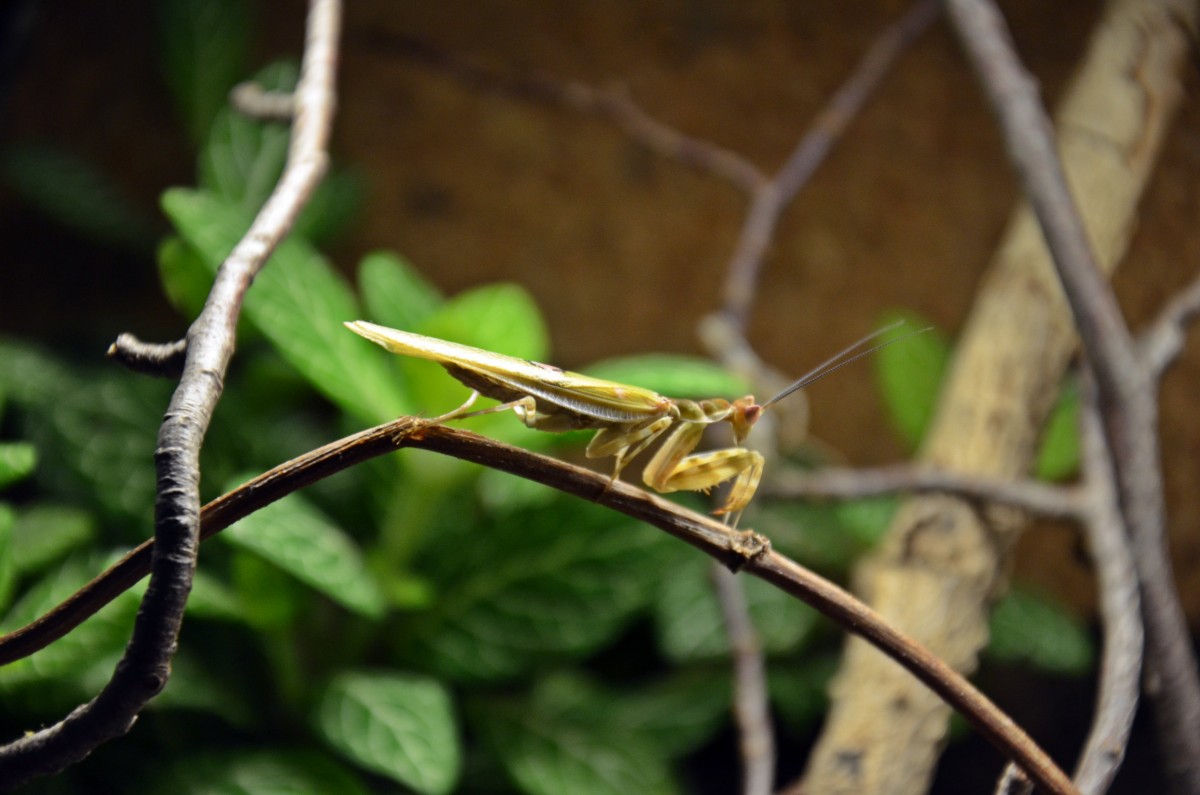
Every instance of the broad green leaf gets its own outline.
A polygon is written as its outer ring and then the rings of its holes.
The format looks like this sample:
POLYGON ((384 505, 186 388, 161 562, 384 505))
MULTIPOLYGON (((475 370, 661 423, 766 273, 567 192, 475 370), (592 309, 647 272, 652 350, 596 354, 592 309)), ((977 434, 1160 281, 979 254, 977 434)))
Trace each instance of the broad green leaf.
POLYGON ((1065 384, 1047 421, 1035 469, 1037 477, 1046 480, 1060 480, 1070 477, 1078 471, 1080 460, 1079 418, 1080 414, 1080 397, 1077 383, 1072 380, 1065 384))
POLYGON ((432 535, 416 568, 430 577, 445 595, 433 611, 414 623, 414 645, 404 650, 410 658, 453 678, 496 679, 516 675, 533 661, 586 655, 613 637, 650 600, 668 563, 683 549, 663 534, 600 509, 564 499, 542 509, 499 516, 485 528, 450 529, 432 535))
POLYGON ((768 678, 772 703, 780 716, 794 732, 810 732, 814 725, 825 712, 828 701, 827 691, 829 682, 838 667, 838 658, 832 654, 822 654, 817 656, 785 661, 770 667, 768 678))
POLYGON ((0 611, 7 610, 15 589, 17 570, 13 560, 13 531, 16 524, 16 514, 12 507, 6 502, 0 502, 0 611))
MULTIPOLYGON (((75 706, 79 698, 90 697, 107 681, 128 640, 138 603, 136 594, 125 592, 65 636, 32 655, 0 668, 0 695, 8 707, 55 711, 75 706)), ((103 569, 109 561, 100 556, 92 555, 73 558, 47 574, 22 595, 0 624, 3 632, 10 632, 23 626, 59 604, 103 569)))
MULTIPOLYGON (((194 644, 195 632, 189 632, 189 643, 184 643, 172 659, 170 679, 166 688, 147 706, 154 711, 183 710, 214 715, 239 728, 252 729, 262 716, 255 713, 256 705, 251 693, 245 693, 250 677, 236 677, 241 672, 234 669, 216 670, 211 663, 210 656, 201 656, 206 650, 194 644)), ((188 611, 191 617, 193 596, 189 596, 188 611)), ((229 653, 226 645, 221 652, 229 653)))
POLYGON ((0 490, 27 477, 33 472, 37 462, 37 455, 35 447, 31 444, 26 442, 1 442, 0 447, 0 490))
POLYGON ((321 245, 337 240, 357 216, 362 205, 366 191, 365 180, 355 171, 333 169, 325 176, 301 212, 293 227, 293 233, 321 245))
MULTIPOLYGON (((655 615, 660 645, 665 655, 674 662, 683 662, 728 657, 729 641, 712 581, 712 563, 706 556, 692 555, 672 567, 672 576, 663 579, 659 596, 655 605, 655 615)), ((816 625, 817 615, 813 609, 768 583, 754 578, 741 578, 751 618, 766 653, 780 653, 794 649, 806 639, 816 625)))
POLYGON ((1094 644, 1084 622, 1051 599, 1025 590, 1013 589, 995 605, 991 617, 990 640, 987 652, 992 658, 1010 662, 1023 662, 1049 672, 1073 676, 1084 675, 1092 669, 1095 656, 1094 644))
MULTIPOLYGON (((873 354, 876 377, 894 428, 906 444, 915 449, 923 438, 934 411, 942 379, 950 358, 950 343, 936 329, 887 346, 873 354)), ((913 313, 894 313, 885 320, 905 319, 906 323, 881 339, 885 342, 930 325, 925 319, 913 313)))
POLYGON ((769 537, 773 547, 811 568, 828 573, 844 573, 869 546, 855 534, 848 532, 839 514, 838 506, 832 504, 761 500, 754 507, 752 521, 755 529, 769 537))
POLYGON ((157 257, 159 277, 168 300, 182 317, 195 318, 202 309, 213 282, 213 275, 197 252, 176 235, 165 239, 159 247, 157 257))
POLYGON ((692 357, 652 354, 604 360, 584 368, 585 373, 594 377, 645 388, 669 397, 699 399, 740 397, 749 391, 748 384, 725 369, 706 360, 692 357))
MULTIPOLYGON (((281 122, 251 119, 229 107, 223 107, 217 113, 209 131, 199 158, 198 183, 201 189, 211 193, 236 210, 249 221, 263 205, 278 181, 285 163, 290 139, 290 126, 281 122)), ((269 66, 254 77, 254 82, 267 91, 291 91, 295 85, 299 69, 293 62, 283 62, 269 66)))
POLYGON ((460 750, 450 693, 434 679, 390 673, 346 672, 336 677, 326 689, 313 717, 315 728, 337 750, 366 769, 393 779, 420 793, 439 795, 450 791, 458 777, 460 768, 460 750))
POLYGON ((677 791, 671 776, 666 755, 652 743, 602 726, 583 724, 560 715, 548 715, 528 708, 514 707, 494 709, 485 716, 486 736, 507 772, 522 792, 531 795, 628 795, 668 795, 677 791))
POLYGON ((244 518, 223 533, 228 542, 255 553, 352 611, 370 618, 381 618, 385 611, 385 601, 382 593, 364 565, 360 551, 353 540, 298 494, 292 494, 244 518))
POLYGON ((35 477, 49 492, 89 507, 97 504, 127 523, 131 536, 144 537, 154 497, 153 455, 158 427, 169 398, 171 384, 157 380, 132 378, 110 368, 76 373, 60 364, 55 358, 32 347, 0 342, 0 390, 24 409, 25 434, 37 449, 40 461, 35 477))
POLYGON ((359 264, 358 287, 370 319, 379 324, 403 330, 412 330, 424 324, 442 305, 443 300, 437 289, 422 277, 408 261, 393 252, 380 251, 367 254, 359 264))
POLYGON ((874 547, 884 536, 895 512, 898 503, 897 498, 890 496, 865 498, 843 502, 834 506, 834 512, 845 531, 857 539, 866 548, 874 547))
POLYGON ((421 333, 520 358, 539 360, 548 356, 547 332, 539 310, 527 291, 515 284, 499 283, 475 288, 459 294, 445 303, 418 329, 421 333))
MULTIPOLYGON (((482 286, 459 294, 445 303, 417 329, 418 333, 520 358, 541 361, 547 358, 547 333, 539 311, 528 293, 519 286, 502 283, 482 286)), ((467 397, 469 390, 432 362, 401 357, 400 365, 411 388, 415 403, 428 415, 451 410, 467 397)), ((549 443, 536 438, 539 434, 514 421, 511 411, 470 420, 462 426, 497 439, 527 447, 549 443)))
POLYGON ((83 546, 92 540, 95 534, 95 520, 91 514, 81 509, 65 505, 47 504, 36 504, 20 514, 14 529, 11 553, 13 562, 17 570, 24 574, 40 571, 70 552, 83 546))
POLYGON ((226 104, 229 91, 244 74, 250 28, 250 16, 244 0, 167 0, 158 6, 162 35, 162 67, 167 84, 192 140, 198 143, 205 139, 217 111, 226 104))
MULTIPOLYGON (((376 348, 344 328, 343 323, 359 316, 358 306, 347 284, 310 245, 295 237, 283 241, 246 296, 245 313, 279 351, 283 357, 332 400, 368 422, 382 422, 410 412, 385 359, 378 356, 376 348)), ((184 239, 200 253, 210 271, 214 273, 247 228, 237 212, 209 194, 173 188, 163 196, 163 206, 184 239)))
POLYGON ((729 717, 731 674, 726 665, 706 669, 676 670, 667 677, 650 683, 618 690, 602 686, 572 670, 539 678, 532 695, 532 711, 583 726, 601 727, 607 731, 654 744, 668 756, 675 757, 687 753, 708 740, 729 717))
POLYGON ((145 210, 134 203, 111 177, 76 153, 48 145, 27 144, 7 147, 0 156, 0 169, 5 183, 19 196, 49 218, 86 238, 142 255, 153 251, 156 231, 145 210))
POLYGON ((275 750, 251 750, 192 752, 176 755, 166 773, 154 778, 147 787, 138 791, 155 795, 168 792, 178 795, 296 795, 300 793, 319 793, 323 795, 367 795, 372 791, 356 776, 322 752, 312 748, 275 750))

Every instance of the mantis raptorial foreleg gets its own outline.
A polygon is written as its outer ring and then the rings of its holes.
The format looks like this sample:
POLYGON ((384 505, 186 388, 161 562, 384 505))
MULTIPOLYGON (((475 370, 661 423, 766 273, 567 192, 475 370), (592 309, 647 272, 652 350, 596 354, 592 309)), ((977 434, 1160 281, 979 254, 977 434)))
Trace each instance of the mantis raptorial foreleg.
POLYGON ((657 491, 664 493, 682 490, 708 491, 713 487, 731 478, 736 478, 723 506, 717 510, 717 514, 738 513, 748 504, 756 490, 764 467, 764 459, 758 452, 742 447, 736 447, 701 453, 692 454, 703 433, 705 425, 698 423, 687 423, 680 426, 663 444, 644 470, 644 481, 657 491))

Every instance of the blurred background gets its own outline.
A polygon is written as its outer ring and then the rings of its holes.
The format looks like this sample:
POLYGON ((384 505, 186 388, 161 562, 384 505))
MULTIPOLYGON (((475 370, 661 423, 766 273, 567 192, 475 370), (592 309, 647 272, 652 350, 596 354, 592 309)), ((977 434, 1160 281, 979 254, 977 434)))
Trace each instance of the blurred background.
MULTIPOLYGON (((395 252, 404 269, 447 297, 497 283, 517 284, 536 308, 548 347, 539 357, 576 370, 602 359, 649 352, 703 357, 696 325, 719 306, 722 281, 748 201, 734 185, 649 151, 603 119, 474 87, 412 57, 412 40, 500 72, 623 88, 647 114, 681 132, 735 150, 772 174, 882 30, 908 8, 901 2, 655 0, 636 4, 464 2, 347 3, 329 186, 305 231, 333 270, 353 283, 372 252, 395 252)), ((223 185, 215 124, 237 163, 240 136, 255 136, 254 157, 285 138, 219 117, 232 84, 296 59, 303 43, 304 5, 279 0, 102 4, 21 0, 0 10, 0 334, 21 349, 3 358, 8 398, 0 439, 31 440, 39 452, 36 472, 4 493, 17 525, 45 502, 87 528, 9 579, 10 602, 85 549, 113 549, 148 535, 151 504, 137 488, 115 501, 87 465, 69 462, 71 450, 144 468, 121 479, 152 478, 150 452, 127 440, 152 438, 169 390, 155 383, 107 412, 103 396, 138 378, 103 363, 103 352, 120 331, 164 341, 185 333, 196 290, 163 289, 166 242, 185 225, 159 203, 168 188, 223 185), (137 429, 111 443, 126 458, 88 443, 93 427, 124 423, 137 429), (30 406, 62 399, 61 389, 83 390, 67 419, 30 406)), ((435 513, 445 506, 378 504, 391 471, 384 466, 318 489, 312 502, 364 549, 364 566, 382 578, 383 560, 411 565, 411 578, 382 583, 379 606, 347 608, 329 588, 230 630, 218 607, 186 624, 182 643, 209 664, 200 640, 230 648, 225 673, 196 686, 194 703, 164 708, 46 792, 82 786, 134 791, 112 782, 112 765, 168 776, 147 754, 199 747, 213 758, 270 745, 302 750, 323 736, 330 758, 327 791, 538 791, 537 753, 504 746, 505 724, 548 702, 560 716, 602 686, 636 702, 640 687, 710 675, 720 654, 693 654, 669 646, 669 594, 634 599, 601 638, 552 648, 553 676, 534 653, 502 671, 467 670, 417 653, 439 630, 408 630, 407 616, 456 615, 438 595, 469 593, 452 573, 423 570, 433 547, 373 529, 416 508, 435 513), (448 784, 415 782, 362 760, 330 727, 279 729, 362 683, 337 678, 366 667, 429 677, 452 702, 461 760, 448 784), (322 636, 293 634, 305 610, 318 610, 318 625, 340 626, 346 608, 355 616, 334 662, 313 651, 322 636), (272 685, 260 720, 219 714, 211 702, 248 698, 256 679, 239 673, 238 658, 272 685), (365 509, 348 512, 344 501, 365 495, 365 509), (384 626, 412 643, 381 641, 384 626)), ((762 272, 748 336, 764 360, 798 375, 897 311, 917 313, 952 343, 1018 194, 993 120, 949 30, 937 23, 904 54, 781 222, 762 272)), ((274 349, 271 328, 251 328, 243 341, 206 457, 208 493, 359 426, 369 419, 274 349)), ((1200 250, 1200 112, 1186 99, 1143 204, 1140 225, 1115 281, 1122 305, 1135 328, 1194 276, 1200 250)), ((1193 406, 1200 357, 1192 353, 1175 365, 1163 392, 1163 433, 1176 571, 1194 628, 1200 621, 1200 416, 1193 406)), ((1078 745, 1091 707, 1090 664, 1041 666, 1009 659, 985 664, 980 684, 1061 756, 1078 745)), ((912 447, 892 427, 871 366, 854 366, 810 388, 811 433, 851 465, 872 465, 905 458, 912 447)), ((1002 2, 1017 45, 1052 106, 1082 51, 1099 2, 1002 2)), ((1012 577, 1058 606, 1056 615, 1090 637, 1095 601, 1079 539, 1070 527, 1037 526, 1021 540, 1012 577)), ((671 783, 686 792, 728 792, 737 774, 731 731, 716 706, 704 729, 661 752, 671 783)), ((254 582, 275 582, 270 555, 246 541, 214 562, 215 594, 251 600, 254 582)), ((946 756, 937 791, 983 791, 1001 763, 979 739, 960 739, 946 756)), ((797 683, 818 705, 785 726, 784 771, 796 775, 820 717, 820 678, 797 683)), ((58 716, 29 682, 8 686, 7 734, 58 716)), ((782 641, 778 653, 831 664, 839 643, 829 630, 782 641)), ((417 398, 458 394, 422 385, 435 375, 395 368, 409 390, 393 404, 430 414, 447 410, 417 398)), ((241 162, 239 198, 260 196, 263 175, 241 162)), ((525 511, 540 503, 486 497, 480 511, 525 511)), ((1154 763, 1141 739, 1131 751, 1130 770, 1154 763)), ((1125 773, 1114 791, 1138 792, 1138 773, 1125 773)), ((857 550, 849 549, 826 570, 844 574, 857 550)), ((476 476, 454 471, 445 492, 476 476)), ((101 671, 69 692, 84 696, 101 671)), ((529 592, 552 601, 553 587, 529 592)))

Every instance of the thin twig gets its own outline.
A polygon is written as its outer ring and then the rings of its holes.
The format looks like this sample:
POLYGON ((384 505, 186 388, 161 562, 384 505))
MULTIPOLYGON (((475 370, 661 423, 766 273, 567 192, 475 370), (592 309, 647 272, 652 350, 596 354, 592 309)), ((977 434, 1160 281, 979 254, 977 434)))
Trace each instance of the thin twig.
MULTIPOLYGON (((800 599, 882 650, 960 712, 1008 757, 1019 763, 1046 792, 1056 795, 1079 795, 1067 777, 1026 734, 968 681, 911 638, 886 623, 879 615, 838 586, 772 550, 768 539, 752 531, 739 531, 633 486, 598 473, 464 431, 405 417, 332 443, 274 469, 208 505, 205 510, 205 537, 304 485, 399 447, 414 447, 444 454, 530 479, 615 510, 656 527, 704 552, 734 571, 742 571, 772 583, 800 599)), ((99 610, 98 594, 123 590, 107 580, 135 582, 147 572, 146 560, 153 555, 154 541, 144 544, 86 587, 87 597, 74 596, 73 601, 88 600, 87 609, 59 607, 56 621, 99 610)))
POLYGON ((1019 62, 1000 14, 989 0, 947 0, 950 14, 1002 126, 1009 153, 1044 234, 1077 325, 1084 350, 1096 380, 1103 427, 1114 464, 1122 514, 1129 532, 1142 593, 1147 645, 1148 692, 1156 702, 1155 715, 1168 782, 1175 793, 1200 793, 1200 676, 1167 551, 1162 474, 1157 431, 1157 370, 1152 359, 1141 360, 1108 284, 1101 278, 1055 151, 1050 122, 1038 98, 1036 86, 1019 62))
POLYGON ((1100 795, 1108 790, 1124 757, 1138 703, 1144 639, 1138 583, 1135 566, 1118 505, 1112 459, 1101 428, 1096 392, 1091 377, 1084 377, 1083 413, 1080 422, 1083 476, 1088 495, 1085 526, 1096 575, 1103 631, 1103 646, 1095 713, 1090 731, 1073 778, 1080 790, 1087 795, 1100 795))
POLYGON ((742 766, 742 795, 770 795, 774 780, 776 752, 770 716, 765 663, 759 638, 751 619, 742 581, 722 566, 713 565, 711 577, 723 618, 726 635, 729 639, 734 672, 734 713, 737 726, 742 766))
POLYGON ((852 500, 899 493, 947 493, 974 501, 1012 506, 1043 517, 1080 520, 1086 508, 1085 496, 1076 487, 1052 485, 1033 480, 1005 481, 953 472, 924 469, 906 464, 869 469, 823 469, 810 472, 788 471, 775 475, 764 484, 763 493, 773 496, 791 498, 852 500))
POLYGON ((994 795, 1033 795, 1033 783, 1027 778, 1022 770, 1013 763, 1009 763, 1005 768, 1001 777, 997 783, 994 795))
POLYGON ((240 83, 232 89, 229 96, 231 106, 241 114, 256 120, 288 122, 293 118, 296 108, 296 96, 294 92, 267 91, 255 82, 240 83))
POLYGON ((744 332, 757 288, 758 277, 765 254, 774 236, 775 228, 783 211, 807 182, 874 90, 889 72, 897 57, 931 25, 940 10, 938 0, 917 0, 902 17, 886 29, 874 42, 849 79, 830 99, 778 172, 755 191, 726 271, 727 275, 723 290, 723 310, 732 320, 737 329, 744 332))
POLYGON ((389 34, 372 34, 372 44, 452 77, 475 90, 538 102, 600 117, 614 124, 634 140, 651 150, 703 171, 722 177, 750 195, 765 181, 765 176, 751 161, 740 154, 709 141, 688 136, 652 117, 634 103, 626 90, 616 86, 603 89, 593 87, 579 81, 561 80, 538 73, 519 75, 494 70, 414 38, 389 34))
POLYGON ((1161 379, 1166 370, 1175 360, 1183 350, 1187 328, 1200 314, 1200 278, 1197 278, 1183 291, 1172 298, 1152 325, 1139 336, 1139 346, 1155 380, 1161 379))
POLYGON ((237 320, 245 292, 279 241, 283 238, 327 167, 326 146, 334 110, 334 79, 341 8, 338 0, 312 0, 297 96, 297 112, 287 164, 283 176, 249 230, 220 268, 203 311, 188 331, 185 369, 161 425, 155 457, 158 483, 155 510, 156 551, 151 560, 151 578, 127 648, 111 679, 97 697, 52 727, 26 735, 0 749, 0 789, 10 789, 33 778, 55 772, 83 758, 103 742, 128 731, 144 705, 165 687, 194 571, 199 541, 199 456, 203 438, 221 392, 224 373, 233 352, 237 320))
POLYGON ((122 333, 106 352, 108 358, 135 372, 161 377, 177 378, 182 375, 187 351, 187 340, 183 339, 168 343, 147 343, 128 333, 122 333))

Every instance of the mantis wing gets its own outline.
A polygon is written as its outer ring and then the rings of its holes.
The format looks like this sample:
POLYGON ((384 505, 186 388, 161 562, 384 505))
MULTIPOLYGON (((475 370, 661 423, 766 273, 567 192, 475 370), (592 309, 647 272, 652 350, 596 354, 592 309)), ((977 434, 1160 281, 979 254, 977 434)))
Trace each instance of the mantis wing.
POLYGON ((363 321, 345 322, 347 328, 395 353, 434 361, 446 368, 450 374, 482 393, 501 400, 511 400, 513 394, 532 396, 573 412, 600 420, 621 423, 633 422, 670 413, 672 401, 649 390, 594 378, 555 367, 363 321), (462 378, 462 370, 474 377, 462 378))

